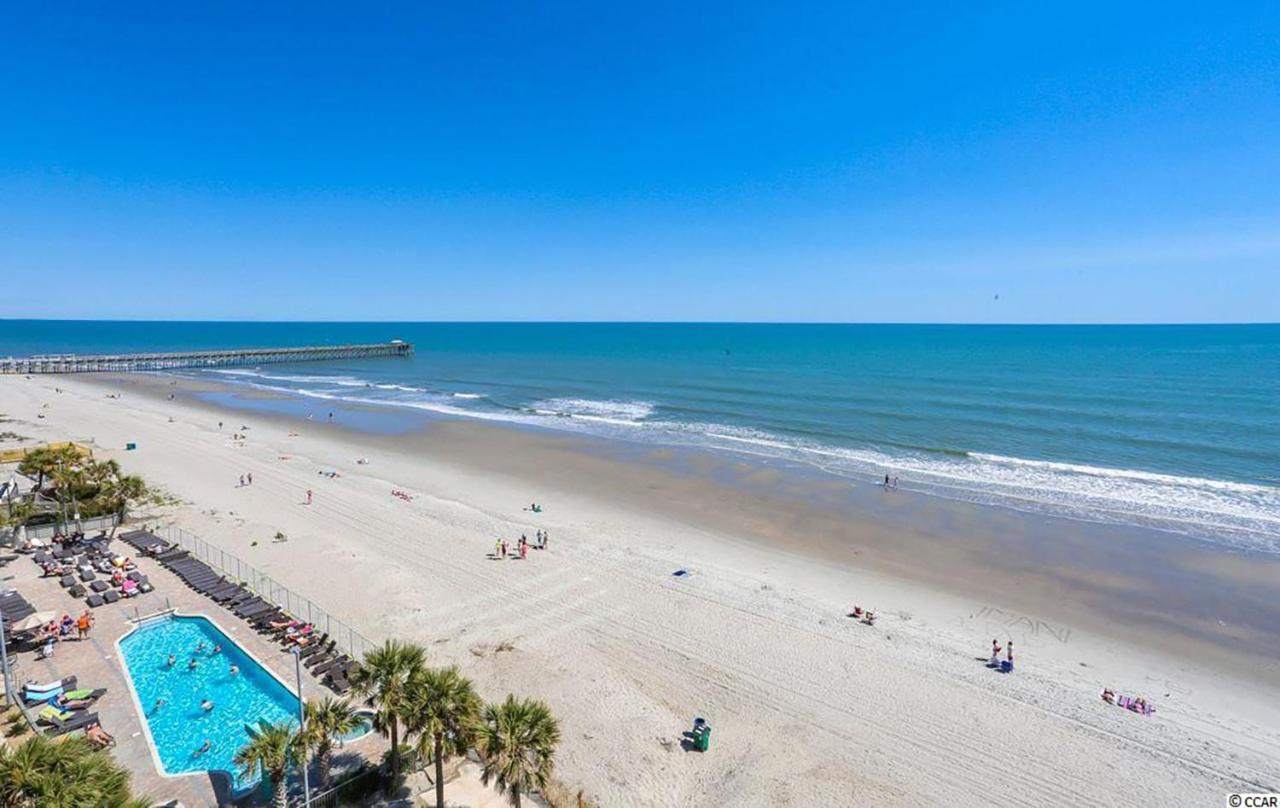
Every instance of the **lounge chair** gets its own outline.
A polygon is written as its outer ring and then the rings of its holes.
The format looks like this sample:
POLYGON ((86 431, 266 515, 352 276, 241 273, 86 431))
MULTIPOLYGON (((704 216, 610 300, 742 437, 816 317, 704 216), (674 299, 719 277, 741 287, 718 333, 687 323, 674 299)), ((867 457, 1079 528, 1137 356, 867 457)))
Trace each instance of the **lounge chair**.
POLYGON ((114 590, 109 590, 101 594, 105 603, 116 603, 121 599, 121 595, 114 590))
POLYGON ((236 600, 249 592, 238 584, 234 584, 208 593, 208 596, 216 602, 230 602, 236 600))
POLYGON ((55 737, 88 726, 99 721, 97 713, 79 712, 69 719, 65 721, 55 717, 49 723, 53 726, 45 732, 47 736, 55 737))
POLYGON ((336 650, 334 641, 331 641, 323 646, 320 646, 321 650, 308 656, 305 655, 302 657, 304 665, 313 671, 337 659, 341 655, 336 650))
MULTIPOLYGON (((94 689, 84 689, 64 690, 60 695, 64 697, 70 702, 93 702, 97 700, 107 693, 107 688, 98 688, 94 689)), ((80 707, 67 707, 63 709, 84 709, 80 707)))
POLYGON ((103 606, 105 602, 102 596, 98 594, 91 594, 85 599, 87 605, 91 608, 97 608, 103 606))
POLYGON ((67 588, 75 585, 76 581, 75 576, 71 575, 66 575, 61 578, 59 582, 62 587, 67 588))
POLYGON ((329 673, 341 668, 351 661, 349 657, 344 654, 334 659, 311 668, 312 673, 318 676, 329 673))
POLYGON ((126 577, 131 580, 138 582, 145 580, 146 576, 142 572, 138 570, 133 570, 128 573, 126 577))
POLYGON ((78 584, 71 587, 67 590, 68 594, 74 598, 78 599, 84 597, 88 591, 82 586, 78 584))
POLYGON ((52 704, 48 704, 38 712, 37 718, 40 723, 51 724, 56 720, 65 721, 69 720, 75 716, 74 711, 60 709, 52 704))
POLYGON ((96 577, 95 573, 90 569, 85 569, 80 571, 79 577, 82 582, 87 582, 94 581, 96 577))
POLYGON ((250 597, 240 598, 229 602, 225 605, 234 612, 244 617, 245 615, 241 614, 242 611, 262 605, 268 605, 267 602, 255 594, 250 593, 250 597))
POLYGON ((331 650, 334 644, 329 638, 327 634, 322 634, 315 643, 308 643, 300 652, 300 657, 306 659, 313 656, 323 650, 331 650))
POLYGON ((78 678, 74 675, 58 681, 39 685, 24 685, 22 689, 23 700, 28 704, 36 704, 54 698, 68 688, 74 688, 78 678))
POLYGON ((111 588, 107 582, 103 581, 94 581, 89 584, 89 589, 96 593, 101 594, 107 591, 111 588))
POLYGON ((247 618, 277 608, 266 601, 259 601, 258 603, 244 606, 235 610, 237 614, 243 618, 247 618))

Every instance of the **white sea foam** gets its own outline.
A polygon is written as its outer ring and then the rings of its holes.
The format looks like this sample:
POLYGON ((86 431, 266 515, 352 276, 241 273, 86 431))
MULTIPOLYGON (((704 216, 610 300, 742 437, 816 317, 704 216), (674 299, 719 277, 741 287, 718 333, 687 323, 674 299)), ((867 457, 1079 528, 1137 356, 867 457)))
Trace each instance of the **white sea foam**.
POLYGON ((556 398, 538 402, 532 406, 536 413, 597 421, 614 424, 628 424, 640 422, 647 418, 653 413, 654 405, 648 402, 633 401, 596 400, 576 398, 556 398))

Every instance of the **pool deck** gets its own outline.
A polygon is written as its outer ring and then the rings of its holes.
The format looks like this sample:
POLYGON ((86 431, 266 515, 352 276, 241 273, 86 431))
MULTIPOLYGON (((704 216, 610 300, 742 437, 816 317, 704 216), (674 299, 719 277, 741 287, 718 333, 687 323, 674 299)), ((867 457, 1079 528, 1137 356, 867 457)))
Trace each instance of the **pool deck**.
MULTIPOLYGON (((131 694, 115 642, 133 628, 132 618, 172 608, 183 614, 202 614, 210 617, 231 637, 292 688, 296 670, 293 656, 254 631, 247 623, 222 606, 191 589, 153 559, 137 557, 127 545, 117 540, 111 548, 134 557, 140 569, 155 587, 152 592, 91 610, 96 622, 87 640, 59 642, 51 658, 39 661, 33 651, 10 655, 15 686, 31 680, 45 682, 76 674, 79 688, 107 687, 108 691, 94 707, 104 729, 115 737, 114 758, 131 771, 134 792, 159 803, 177 799, 188 807, 232 805, 225 778, 204 774, 169 777, 159 772, 131 694)), ((44 578, 28 555, 5 566, 5 587, 17 588, 38 611, 52 611, 78 617, 86 608, 83 600, 70 597, 54 578, 44 578)), ((376 761, 385 749, 385 742, 375 734, 345 745, 339 754, 357 754, 376 761)), ((303 696, 307 698, 333 694, 303 668, 303 696)))

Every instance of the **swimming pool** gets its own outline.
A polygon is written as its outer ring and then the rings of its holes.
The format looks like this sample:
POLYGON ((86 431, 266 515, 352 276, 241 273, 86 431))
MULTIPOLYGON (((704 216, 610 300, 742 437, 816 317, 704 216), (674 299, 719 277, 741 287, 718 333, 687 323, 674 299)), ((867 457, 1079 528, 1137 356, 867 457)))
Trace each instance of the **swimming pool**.
POLYGON ((169 616, 144 623, 119 641, 120 651, 163 772, 169 775, 221 770, 233 776, 236 791, 254 786, 260 777, 239 778, 233 758, 249 739, 245 725, 256 725, 260 720, 297 722, 298 697, 208 619, 200 616, 169 616), (207 699, 214 707, 206 712, 201 705, 207 699), (211 744, 207 752, 199 752, 206 739, 211 744), (172 667, 167 662, 171 654, 176 658, 172 667), (188 667, 194 658, 197 667, 188 667))
POLYGON ((334 740, 342 743, 351 742, 362 738, 370 734, 374 729, 373 725, 374 713, 368 710, 356 710, 357 722, 351 731, 334 736, 334 740))

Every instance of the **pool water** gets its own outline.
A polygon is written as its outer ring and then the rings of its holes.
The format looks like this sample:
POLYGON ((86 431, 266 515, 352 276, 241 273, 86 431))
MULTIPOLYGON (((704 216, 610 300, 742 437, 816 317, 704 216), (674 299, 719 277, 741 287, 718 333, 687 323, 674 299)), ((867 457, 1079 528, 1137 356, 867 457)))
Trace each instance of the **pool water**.
POLYGON ((364 737, 373 731, 373 713, 360 709, 357 713, 358 718, 357 722, 351 731, 335 736, 335 740, 344 743, 354 741, 364 737))
POLYGON ((241 779, 233 757, 249 740, 247 725, 256 727, 259 721, 296 723, 298 698, 206 618, 172 616, 143 624, 120 641, 121 653, 166 775, 222 770, 235 777, 235 790, 246 789, 259 781, 259 775, 241 779), (205 712, 201 703, 207 699, 213 703, 213 709, 205 712), (198 751, 207 739, 212 745, 203 755, 198 751), (175 655, 175 665, 168 666, 169 654, 175 655), (195 670, 188 667, 193 658, 198 662, 195 670), (238 674, 231 674, 232 664, 238 668, 238 674))

